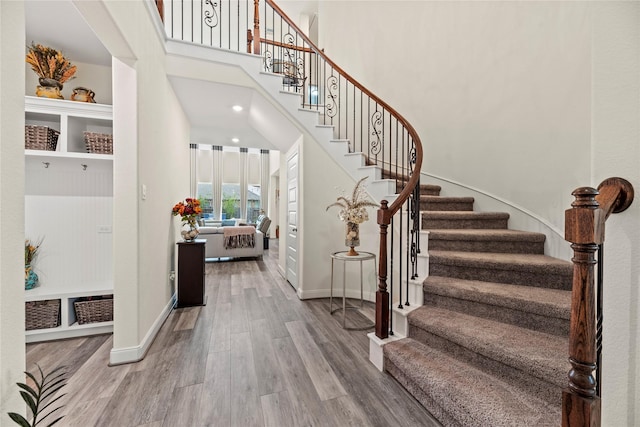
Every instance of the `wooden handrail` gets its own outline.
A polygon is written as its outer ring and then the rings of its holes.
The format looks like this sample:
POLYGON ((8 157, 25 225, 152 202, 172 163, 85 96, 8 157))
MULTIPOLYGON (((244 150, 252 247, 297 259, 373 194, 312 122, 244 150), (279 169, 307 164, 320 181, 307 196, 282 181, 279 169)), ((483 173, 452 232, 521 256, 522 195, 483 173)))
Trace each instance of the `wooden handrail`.
POLYGON ((272 45, 278 47, 286 48, 294 51, 298 51, 312 54, 316 52, 313 49, 299 46, 292 46, 288 44, 280 42, 273 40, 262 38, 260 41, 265 44, 272 45))
MULTIPOLYGON (((331 60, 322 50, 318 48, 296 24, 271 0, 264 0, 282 18, 313 51, 344 78, 388 112, 406 129, 415 146, 415 153, 413 171, 405 187, 390 206, 387 200, 381 200, 381 207, 377 213, 377 222, 380 228, 379 280, 378 289, 376 293, 376 322, 375 333, 377 337, 383 339, 388 337, 389 299, 387 288, 387 229, 391 222, 391 218, 399 211, 402 206, 411 196, 414 189, 419 181, 423 157, 423 151, 420 137, 411 124, 393 108, 373 93, 331 60)), ((252 52, 258 55, 259 51, 252 52)))
POLYGON ((575 198, 572 207, 565 212, 565 240, 569 241, 574 252, 572 260, 574 264, 573 277, 569 342, 569 360, 571 367, 568 375, 569 383, 562 396, 562 427, 595 427, 600 425, 600 398, 597 394, 597 380, 594 373, 597 367, 596 328, 596 293, 594 267, 596 263, 595 254, 605 237, 605 222, 611 213, 618 213, 627 209, 633 201, 634 193, 632 185, 622 178, 609 178, 602 182, 597 189, 586 187, 577 188, 572 194, 575 198))
POLYGON ((164 21, 164 9, 163 0, 155 0, 155 2, 160 18, 163 23, 164 21))

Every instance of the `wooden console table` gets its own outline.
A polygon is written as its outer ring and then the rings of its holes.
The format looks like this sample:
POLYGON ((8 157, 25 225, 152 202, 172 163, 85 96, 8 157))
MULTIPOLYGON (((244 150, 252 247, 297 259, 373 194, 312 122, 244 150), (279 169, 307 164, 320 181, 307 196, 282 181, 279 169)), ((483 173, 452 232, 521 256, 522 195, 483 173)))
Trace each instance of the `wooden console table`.
POLYGON ((197 239, 193 242, 178 242, 178 285, 177 308, 185 307, 205 305, 205 246, 206 240, 202 239, 197 239))

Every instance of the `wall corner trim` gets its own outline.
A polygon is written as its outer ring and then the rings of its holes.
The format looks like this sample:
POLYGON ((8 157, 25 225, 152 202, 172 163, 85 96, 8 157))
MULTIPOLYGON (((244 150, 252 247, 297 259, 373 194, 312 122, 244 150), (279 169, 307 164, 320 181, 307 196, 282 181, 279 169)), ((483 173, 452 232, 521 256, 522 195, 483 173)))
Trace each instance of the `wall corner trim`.
POLYGON ((165 307, 161 312, 153 324, 140 344, 134 347, 118 348, 113 348, 110 353, 110 359, 109 366, 113 366, 122 364, 133 363, 141 361, 145 356, 163 324, 175 306, 177 301, 177 294, 174 293, 165 307))

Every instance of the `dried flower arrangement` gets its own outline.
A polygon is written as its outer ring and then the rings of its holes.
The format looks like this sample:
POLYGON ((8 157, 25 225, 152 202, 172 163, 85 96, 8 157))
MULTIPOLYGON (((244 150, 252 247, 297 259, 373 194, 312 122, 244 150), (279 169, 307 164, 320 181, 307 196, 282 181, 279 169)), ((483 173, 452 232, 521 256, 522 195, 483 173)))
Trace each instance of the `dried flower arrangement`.
POLYGON ((32 42, 31 46, 28 47, 29 51, 26 57, 26 62, 30 64, 33 71, 42 79, 50 79, 56 81, 61 85, 74 77, 77 67, 64 57, 62 53, 55 49, 32 42))
POLYGON ((339 212, 339 218, 343 221, 358 224, 365 222, 369 219, 366 207, 378 207, 378 204, 367 200, 365 190, 363 183, 367 177, 364 177, 358 181, 353 191, 351 199, 349 199, 343 196, 337 198, 337 201, 327 207, 326 210, 334 206, 342 208, 339 212))

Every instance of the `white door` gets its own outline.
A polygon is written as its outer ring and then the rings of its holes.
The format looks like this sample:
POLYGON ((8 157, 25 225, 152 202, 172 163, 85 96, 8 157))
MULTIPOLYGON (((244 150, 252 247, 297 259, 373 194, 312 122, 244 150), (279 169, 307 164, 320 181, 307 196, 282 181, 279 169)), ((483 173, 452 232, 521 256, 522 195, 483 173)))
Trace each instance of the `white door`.
POLYGON ((286 279, 297 291, 298 285, 298 243, 297 239, 298 225, 298 154, 297 152, 287 159, 287 243, 286 266, 286 279))

